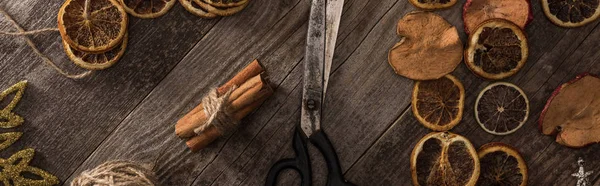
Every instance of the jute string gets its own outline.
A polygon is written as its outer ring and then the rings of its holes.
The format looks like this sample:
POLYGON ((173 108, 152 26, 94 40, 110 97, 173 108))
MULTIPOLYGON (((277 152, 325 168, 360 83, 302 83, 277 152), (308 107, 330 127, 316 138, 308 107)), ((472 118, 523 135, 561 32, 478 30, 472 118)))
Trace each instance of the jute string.
POLYGON ((236 130, 238 126, 240 121, 233 118, 233 114, 228 111, 230 104, 228 101, 231 94, 237 88, 234 86, 223 95, 219 97, 216 88, 209 92, 207 96, 203 98, 202 103, 206 116, 210 116, 205 124, 200 126, 194 129, 195 134, 200 134, 209 127, 213 126, 219 131, 221 135, 228 135, 236 130))
POLYGON ((54 69, 59 73, 64 76, 68 78, 75 79, 80 79, 91 75, 93 71, 89 70, 85 72, 78 74, 70 74, 61 69, 36 47, 32 40, 27 37, 29 35, 39 34, 45 32, 54 32, 58 31, 58 28, 47 28, 36 30, 30 31, 26 31, 6 12, 0 7, 0 13, 4 15, 10 23, 14 25, 18 32, 12 32, 0 31, 0 34, 4 35, 15 36, 20 36, 24 38, 28 46, 33 50, 36 55, 40 58, 48 65, 54 69))
POLYGON ((93 169, 84 171, 71 182, 71 186, 153 186, 158 185, 154 172, 145 166, 134 162, 118 160, 116 161, 112 161, 106 162, 93 169))

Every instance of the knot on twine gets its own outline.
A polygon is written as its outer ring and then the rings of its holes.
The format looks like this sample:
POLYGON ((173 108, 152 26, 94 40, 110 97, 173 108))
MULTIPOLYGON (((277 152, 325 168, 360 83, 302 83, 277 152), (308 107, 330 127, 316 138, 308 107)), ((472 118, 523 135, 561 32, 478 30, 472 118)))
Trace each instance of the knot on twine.
POLYGON ((236 129, 240 122, 233 117, 228 108, 229 108, 230 103, 228 102, 229 98, 236 86, 233 86, 223 95, 219 97, 218 93, 216 88, 211 90, 207 96, 203 98, 202 103, 204 111, 208 119, 205 124, 198 127, 193 130, 197 134, 201 133, 209 127, 213 126, 219 131, 221 135, 225 136, 231 133, 236 129))
POLYGON ((71 186, 153 186, 157 185, 157 180, 153 172, 147 167, 149 165, 144 165, 128 161, 117 160, 106 162, 93 169, 89 170, 83 172, 71 182, 71 186))

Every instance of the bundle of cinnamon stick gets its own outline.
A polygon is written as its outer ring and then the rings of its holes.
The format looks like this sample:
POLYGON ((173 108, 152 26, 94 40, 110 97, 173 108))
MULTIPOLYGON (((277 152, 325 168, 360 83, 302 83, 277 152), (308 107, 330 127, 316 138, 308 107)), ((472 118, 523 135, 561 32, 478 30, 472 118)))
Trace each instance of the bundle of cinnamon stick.
MULTIPOLYGON (((263 73, 264 69, 256 59, 229 81, 215 90, 218 97, 227 95, 224 107, 224 112, 218 114, 227 113, 228 119, 239 122, 243 118, 263 103, 269 96, 273 94, 273 90, 267 81, 263 73)), ((213 116, 208 112, 204 101, 188 113, 176 123, 175 130, 177 136, 183 139, 187 140, 186 145, 193 151, 197 151, 205 147, 219 137, 231 131, 225 131, 232 129, 221 128, 211 124, 213 116)))

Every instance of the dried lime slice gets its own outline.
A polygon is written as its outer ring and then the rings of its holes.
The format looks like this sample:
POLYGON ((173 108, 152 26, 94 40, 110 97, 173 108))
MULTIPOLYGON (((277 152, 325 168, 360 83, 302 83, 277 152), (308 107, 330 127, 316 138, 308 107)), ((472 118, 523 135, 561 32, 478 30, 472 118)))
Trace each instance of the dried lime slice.
POLYGON ((529 113, 529 102, 525 93, 514 84, 503 82, 497 82, 499 83, 494 83, 484 88, 478 96, 475 105, 475 115, 477 121, 486 132, 497 135, 507 135, 512 133, 519 129, 527 121, 529 113))

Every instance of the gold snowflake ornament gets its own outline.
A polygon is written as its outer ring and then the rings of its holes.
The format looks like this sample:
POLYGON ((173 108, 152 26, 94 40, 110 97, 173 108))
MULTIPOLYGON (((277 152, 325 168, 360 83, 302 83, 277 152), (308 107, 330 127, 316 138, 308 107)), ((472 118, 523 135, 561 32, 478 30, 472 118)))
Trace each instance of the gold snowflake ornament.
MULTIPOLYGON (((5 186, 9 186, 13 185, 18 186, 49 186, 58 184, 59 182, 57 177, 41 169, 35 167, 29 166, 30 161, 33 159, 35 151, 31 148, 27 148, 12 155, 7 159, 0 158, 0 182, 5 186)), ((3 91, 0 95, 0 102, 2 102, 6 99, 8 95, 14 94, 13 98, 7 106, 0 111, 0 128, 13 128, 18 126, 25 122, 23 118, 12 111, 22 97, 27 83, 26 81, 22 81, 3 91)), ((0 133, 0 151, 5 149, 14 143, 22 136, 22 132, 7 132, 5 133, 0 133)))

